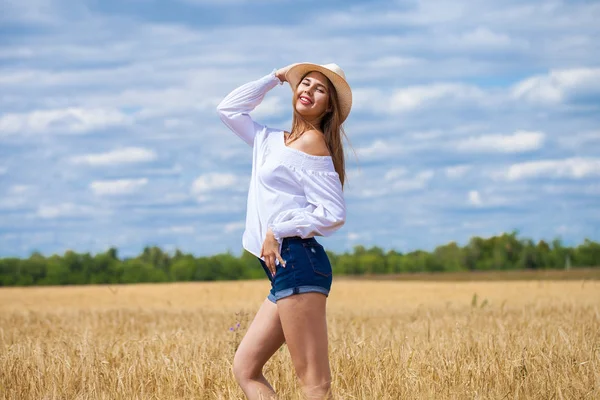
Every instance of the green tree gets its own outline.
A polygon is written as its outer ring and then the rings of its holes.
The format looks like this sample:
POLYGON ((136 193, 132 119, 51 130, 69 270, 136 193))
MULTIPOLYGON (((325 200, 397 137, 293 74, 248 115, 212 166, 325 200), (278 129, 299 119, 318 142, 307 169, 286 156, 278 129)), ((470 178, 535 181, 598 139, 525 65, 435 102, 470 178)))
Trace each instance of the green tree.
POLYGON ((32 285, 37 283, 41 281, 45 278, 46 274, 46 269, 47 261, 43 255, 38 252, 34 252, 29 258, 24 260, 20 265, 20 272, 18 280, 16 284, 21 286, 32 285))
POLYGON ((156 246, 150 247, 145 247, 142 253, 138 258, 144 262, 153 266, 153 267, 162 271, 168 275, 170 265, 171 261, 169 254, 164 252, 160 248, 156 246))
POLYGON ((151 265, 139 259, 126 259, 122 279, 122 283, 135 283, 158 282, 162 282, 167 281, 167 277, 164 271, 155 268, 151 265))
POLYGON ((446 245, 437 247, 434 251, 433 258, 434 265, 433 268, 438 271, 459 271, 465 269, 463 262, 464 257, 462 249, 454 241, 446 245))
POLYGON ((65 285, 70 283, 70 273, 68 265, 65 263, 63 258, 56 255, 46 259, 46 275, 40 282, 40 284, 53 285, 65 285))
POLYGON ((596 267, 600 266, 600 244, 592 241, 586 238, 583 244, 579 245, 575 250, 575 257, 576 265, 583 267, 596 267))
POLYGON ((538 268, 545 269, 552 267, 552 263, 551 250, 549 245, 544 241, 540 240, 536 247, 536 259, 538 264, 538 268))
POLYGON ((407 272, 403 269, 403 265, 402 261, 404 257, 402 254, 392 250, 387 253, 385 257, 386 263, 386 273, 396 273, 407 272))
POLYGON ((193 256, 189 255, 184 257, 177 257, 171 266, 170 272, 171 274, 171 279, 174 281, 191 281, 193 278, 196 266, 193 256))
POLYGON ((534 245, 532 240, 528 239, 523 240, 523 247, 520 256, 518 264, 520 268, 525 269, 535 269, 539 268, 538 256, 535 245, 534 245))
MULTIPOLYGON (((134 258, 119 260, 117 248, 110 248, 105 252, 94 255, 66 251, 62 256, 56 255, 45 257, 37 251, 25 259, 10 258, 0 259, 0 286, 23 285, 52 285, 102 283, 123 283, 236 279, 265 279, 265 273, 256 257, 245 251, 238 258, 229 252, 208 257, 198 257, 176 250, 172 257, 156 246, 144 248, 141 254, 134 258)), ((567 261, 574 266, 600 267, 600 243, 587 239, 576 247, 567 247, 558 239, 554 239, 550 244, 543 240, 535 243, 530 238, 519 238, 517 230, 513 232, 487 238, 473 237, 466 246, 462 247, 453 242, 436 247, 432 252, 417 250, 404 254, 391 250, 386 253, 379 247, 366 248, 360 245, 355 246, 352 253, 337 254, 327 251, 335 275, 382 274, 386 273, 508 269, 564 268, 567 261)))
POLYGON ((85 265, 84 258, 79 254, 73 251, 69 250, 64 253, 62 257, 65 267, 69 270, 69 274, 68 283, 73 284, 83 284, 90 283, 87 271, 89 265, 85 265))
POLYGON ((22 261, 16 258, 7 258, 3 259, 0 259, 0 286, 11 286, 16 285, 19 280, 20 276, 21 265, 22 261))

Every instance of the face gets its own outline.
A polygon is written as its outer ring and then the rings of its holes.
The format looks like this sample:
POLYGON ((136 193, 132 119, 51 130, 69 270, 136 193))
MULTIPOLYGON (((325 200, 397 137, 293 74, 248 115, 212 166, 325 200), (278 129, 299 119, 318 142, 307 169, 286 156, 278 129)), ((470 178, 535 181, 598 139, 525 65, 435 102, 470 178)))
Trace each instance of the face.
POLYGON ((299 114, 303 117, 310 120, 318 119, 323 116, 330 106, 328 80, 322 73, 314 71, 306 75, 297 87, 295 95, 296 100, 295 107, 299 114))

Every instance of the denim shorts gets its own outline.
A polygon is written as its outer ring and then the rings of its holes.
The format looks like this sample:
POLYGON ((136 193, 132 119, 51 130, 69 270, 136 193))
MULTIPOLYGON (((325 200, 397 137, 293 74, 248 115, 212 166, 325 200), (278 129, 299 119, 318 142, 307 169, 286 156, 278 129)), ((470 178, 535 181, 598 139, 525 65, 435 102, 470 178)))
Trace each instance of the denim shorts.
POLYGON ((286 262, 285 266, 277 265, 274 278, 262 259, 258 259, 272 284, 268 299, 274 303, 278 300, 295 294, 317 292, 329 296, 332 280, 332 268, 328 257, 322 245, 313 238, 303 239, 299 237, 283 238, 281 254, 282 258, 286 262))

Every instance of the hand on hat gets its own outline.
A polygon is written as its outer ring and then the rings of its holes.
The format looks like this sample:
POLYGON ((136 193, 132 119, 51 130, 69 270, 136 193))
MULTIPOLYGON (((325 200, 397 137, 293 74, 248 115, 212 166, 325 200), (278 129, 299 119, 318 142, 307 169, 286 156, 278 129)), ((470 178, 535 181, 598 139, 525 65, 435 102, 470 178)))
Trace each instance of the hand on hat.
POLYGON ((296 65, 298 65, 298 63, 294 63, 285 67, 278 69, 276 73, 276 77, 282 82, 286 82, 287 81, 286 76, 287 71, 296 65))

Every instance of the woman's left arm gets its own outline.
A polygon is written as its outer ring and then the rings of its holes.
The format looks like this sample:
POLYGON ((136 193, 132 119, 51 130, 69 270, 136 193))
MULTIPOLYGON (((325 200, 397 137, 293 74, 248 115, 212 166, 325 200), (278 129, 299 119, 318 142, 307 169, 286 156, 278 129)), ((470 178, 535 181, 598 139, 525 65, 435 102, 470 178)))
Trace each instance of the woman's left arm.
POLYGON ((338 174, 334 172, 314 171, 304 171, 302 175, 302 182, 309 207, 287 210, 279 214, 269 226, 273 233, 275 238, 279 241, 286 237, 298 236, 305 238, 316 236, 329 236, 339 229, 344 225, 346 217, 346 210, 345 201, 341 184, 338 174))

